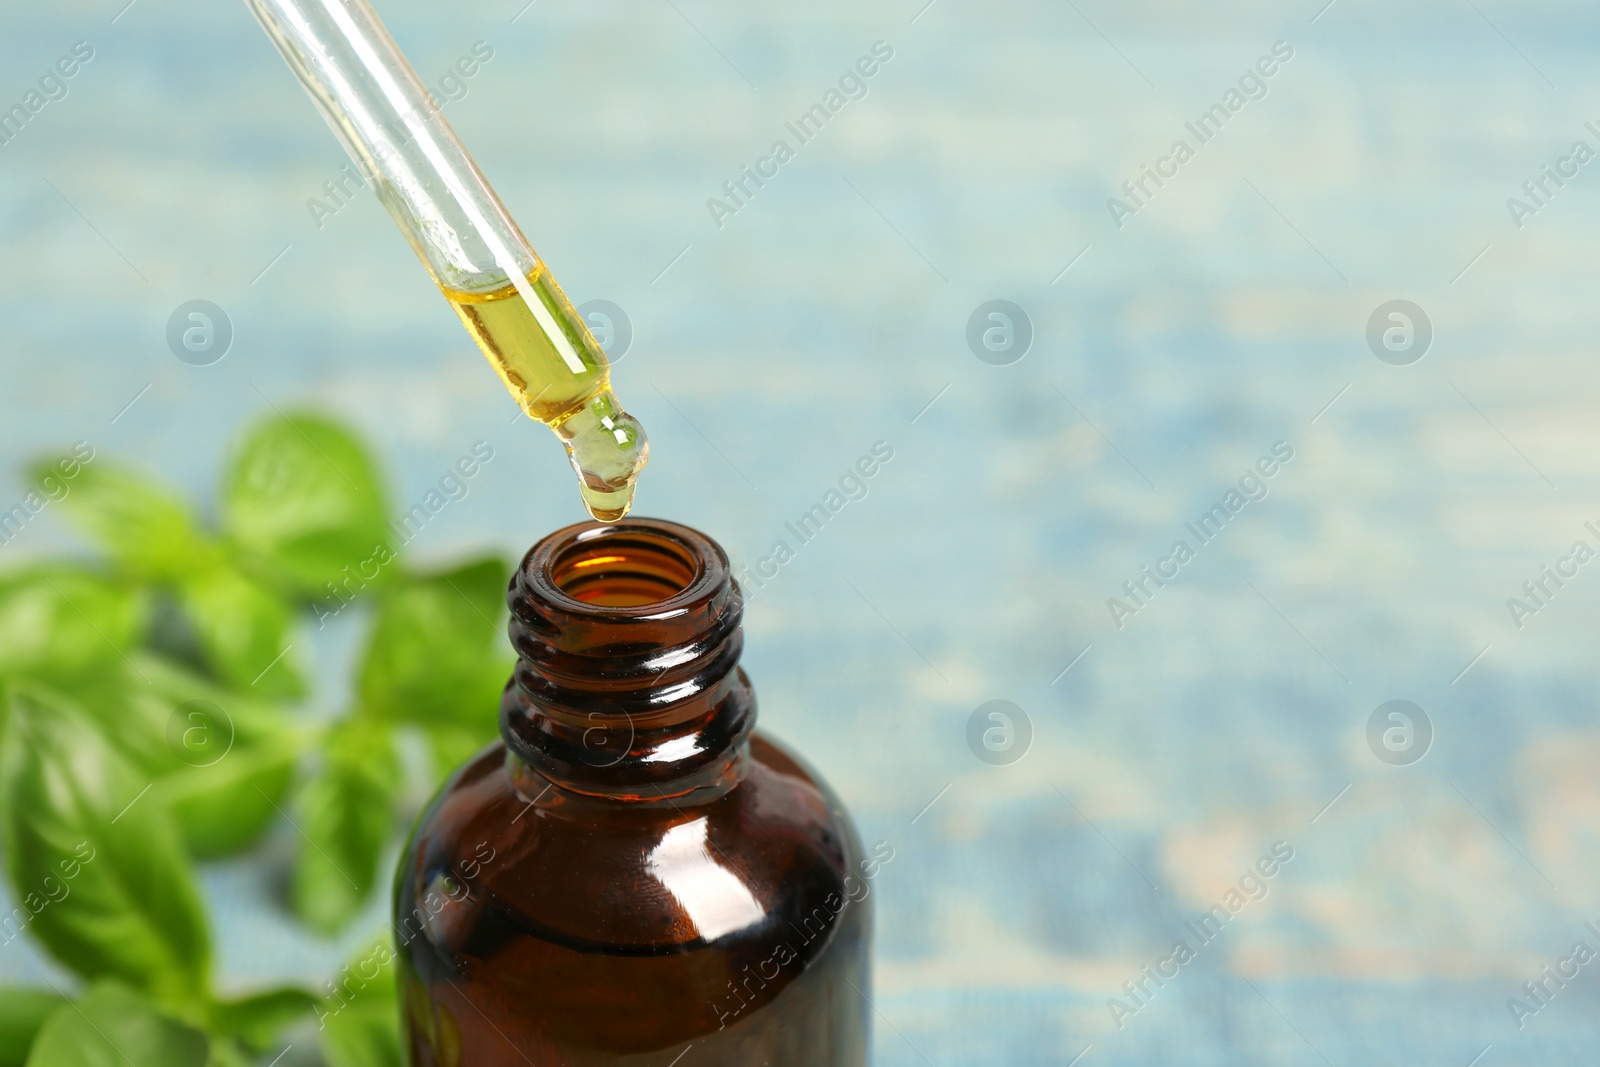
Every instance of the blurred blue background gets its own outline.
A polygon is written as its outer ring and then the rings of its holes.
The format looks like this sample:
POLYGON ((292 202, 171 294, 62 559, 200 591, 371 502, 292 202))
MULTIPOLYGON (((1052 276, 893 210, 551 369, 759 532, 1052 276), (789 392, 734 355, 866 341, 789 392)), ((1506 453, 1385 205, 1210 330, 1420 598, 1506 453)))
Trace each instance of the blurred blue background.
MULTIPOLYGON (((879 440, 894 459, 750 600, 747 659, 766 728, 804 751, 896 858, 878 881, 876 1064, 1543 1065, 1593 1054, 1600 990, 1590 966, 1519 1026, 1508 1003, 1600 922, 1600 744, 1593 651, 1600 565, 1584 567, 1519 620, 1507 604, 1597 523, 1597 163, 1531 199, 1521 186, 1600 136, 1599 15, 1576 2, 1312 0, 1308 3, 894 0, 758 8, 691 0, 383 1, 377 8, 430 86, 481 41, 494 53, 445 111, 576 304, 607 299, 626 311, 634 335, 614 382, 654 443, 637 510, 697 525, 751 566, 879 440), (720 226, 707 205, 880 40, 894 56, 794 159, 720 226), (1294 855, 1167 984, 1126 992, 1279 841, 1294 855), (1034 335, 1021 361, 993 366, 968 347, 968 318, 995 298, 1020 306, 1034 335), (1434 334, 1420 362, 1380 361, 1366 338, 1369 316, 1395 298, 1420 306, 1434 334), (1207 545, 1185 530, 1280 441, 1294 454, 1207 545), (1425 758, 1369 744, 1369 718, 1395 698, 1415 702, 1432 726, 1425 758), (1279 42, 1293 53, 1206 144, 1186 129, 1279 42), (1196 556, 1119 626, 1108 602, 1183 539, 1196 556), (1182 138, 1196 151, 1119 226, 1106 202, 1182 138), (994 699, 1019 706, 1008 738, 968 744, 974 710, 994 699)), ((80 438, 209 497, 229 438, 270 406, 324 409, 357 426, 388 464, 392 501, 408 508, 478 439, 497 457, 412 546, 426 560, 492 547, 510 554, 583 515, 559 446, 515 409, 370 193, 317 224, 308 205, 346 159, 242 4, 177 0, 66 0, 0 11, 0 108, 16 103, 79 40, 94 58, 0 152, 0 500, 20 498, 23 458, 80 438), (237 334, 221 363, 190 367, 167 350, 167 317, 193 298, 220 304, 237 334)), ((381 903, 347 944, 320 944, 286 919, 256 864, 207 870, 228 985, 323 974, 381 926, 381 903)), ((61 548, 67 529, 48 513, 0 553, 9 564, 61 548)), ((348 649, 337 632, 315 643, 333 708, 348 649)), ((0 948, 0 975, 26 982, 48 967, 20 943, 0 948)))

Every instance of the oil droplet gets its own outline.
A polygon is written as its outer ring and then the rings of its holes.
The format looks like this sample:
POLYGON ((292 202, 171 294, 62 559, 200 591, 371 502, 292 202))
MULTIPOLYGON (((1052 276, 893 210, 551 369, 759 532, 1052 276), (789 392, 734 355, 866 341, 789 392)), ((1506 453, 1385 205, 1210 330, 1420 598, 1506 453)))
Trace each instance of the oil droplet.
POLYGON ((593 518, 602 523, 614 523, 626 516, 632 505, 635 493, 635 483, 630 483, 621 490, 603 491, 592 489, 580 481, 580 493, 586 508, 593 518))
POLYGON ((618 521, 626 515, 633 502, 636 479, 648 460, 649 447, 643 428, 632 416, 622 410, 611 390, 607 388, 592 396, 579 408, 553 428, 562 441, 579 480, 580 493, 587 509, 596 520, 609 523, 618 521))

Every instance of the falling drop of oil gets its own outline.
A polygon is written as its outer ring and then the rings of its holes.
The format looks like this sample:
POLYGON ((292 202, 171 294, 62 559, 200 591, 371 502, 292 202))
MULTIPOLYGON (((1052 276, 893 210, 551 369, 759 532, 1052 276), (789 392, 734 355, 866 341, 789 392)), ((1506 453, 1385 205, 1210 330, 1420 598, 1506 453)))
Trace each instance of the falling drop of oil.
POLYGON ((590 398, 584 405, 553 428, 564 444, 579 481, 580 493, 587 510, 597 521, 609 523, 621 520, 633 504, 637 476, 648 461, 649 446, 643 427, 622 408, 609 388, 590 398))
POLYGON ((593 518, 602 523, 613 523, 619 521, 627 515, 633 503, 635 484, 630 484, 621 490, 611 491, 594 490, 580 482, 580 494, 587 510, 593 518))

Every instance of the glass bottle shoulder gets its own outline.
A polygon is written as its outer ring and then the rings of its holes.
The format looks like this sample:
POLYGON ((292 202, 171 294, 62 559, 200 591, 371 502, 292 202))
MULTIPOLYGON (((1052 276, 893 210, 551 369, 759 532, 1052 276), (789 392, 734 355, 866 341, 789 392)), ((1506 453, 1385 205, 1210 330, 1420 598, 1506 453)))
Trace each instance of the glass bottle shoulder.
POLYGON ((423 940, 439 964, 491 956, 505 943, 529 937, 581 953, 670 954, 786 936, 797 921, 811 915, 837 916, 848 905, 864 902, 876 864, 867 856, 841 803, 819 776, 783 747, 758 733, 752 738, 745 774, 738 784, 712 801, 629 803, 574 797, 553 788, 528 796, 528 779, 518 778, 502 744, 491 746, 454 775, 420 818, 398 870, 396 925, 403 945, 423 940))

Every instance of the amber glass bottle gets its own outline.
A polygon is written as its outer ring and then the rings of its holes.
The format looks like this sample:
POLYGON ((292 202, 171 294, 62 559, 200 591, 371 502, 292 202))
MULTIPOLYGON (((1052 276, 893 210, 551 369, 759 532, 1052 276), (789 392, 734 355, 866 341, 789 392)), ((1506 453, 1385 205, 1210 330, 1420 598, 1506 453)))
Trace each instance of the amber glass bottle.
POLYGON ((510 634, 520 660, 502 698, 502 738, 454 774, 422 815, 401 860, 394 897, 404 1022, 411 1067, 670 1067, 859 1067, 867 1063, 871 880, 893 854, 883 845, 868 857, 837 797, 805 763, 753 729, 756 700, 740 661, 742 598, 720 546, 696 531, 660 520, 631 519, 617 525, 581 524, 554 533, 530 550, 510 585, 510 634))

